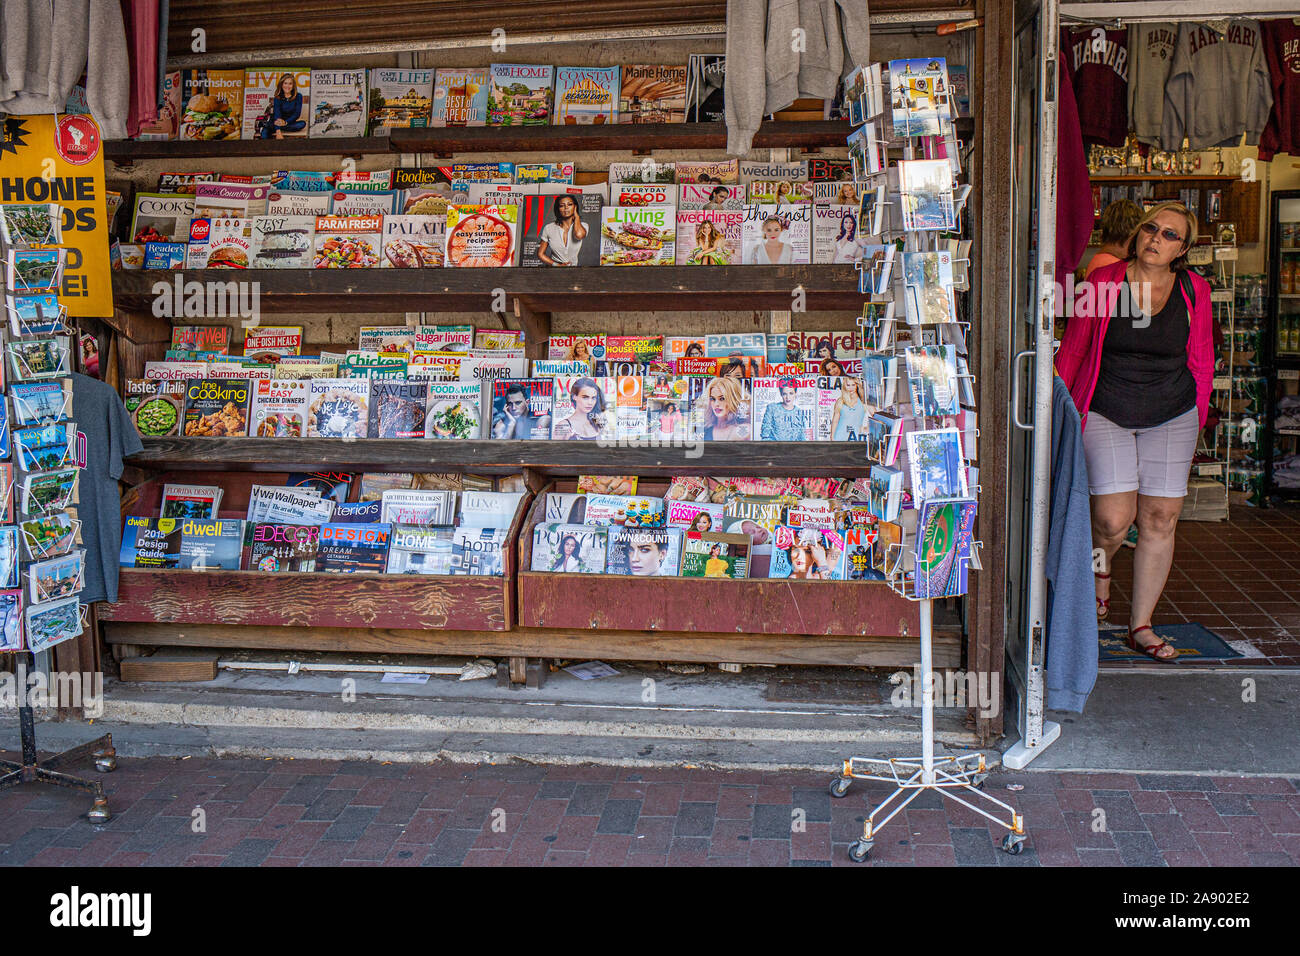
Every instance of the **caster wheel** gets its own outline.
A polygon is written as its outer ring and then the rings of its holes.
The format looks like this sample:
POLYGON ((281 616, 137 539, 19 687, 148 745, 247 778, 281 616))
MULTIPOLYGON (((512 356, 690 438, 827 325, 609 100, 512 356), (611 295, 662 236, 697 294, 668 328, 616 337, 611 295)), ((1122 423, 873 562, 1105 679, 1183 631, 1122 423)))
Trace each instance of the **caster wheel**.
POLYGON ((828 789, 831 796, 837 798, 841 798, 845 796, 849 789, 851 781, 847 778, 835 778, 831 783, 828 789))
POLYGON ((94 764, 96 770, 101 773, 106 773, 114 771, 117 767, 117 759, 115 754, 111 755, 95 755, 94 764))
POLYGON ((92 824, 101 824, 106 823, 111 819, 112 815, 105 798, 101 797, 95 799, 91 809, 88 811, 87 818, 92 824))
POLYGON ((1019 855, 1023 852, 1024 846, 1024 837, 1012 834, 1008 834, 1004 839, 1001 847, 1003 851, 1011 855, 1019 855))
POLYGON ((849 851, 849 856, 852 861, 857 862, 863 862, 867 860, 873 844, 869 842, 861 841, 857 841, 850 846, 849 851))

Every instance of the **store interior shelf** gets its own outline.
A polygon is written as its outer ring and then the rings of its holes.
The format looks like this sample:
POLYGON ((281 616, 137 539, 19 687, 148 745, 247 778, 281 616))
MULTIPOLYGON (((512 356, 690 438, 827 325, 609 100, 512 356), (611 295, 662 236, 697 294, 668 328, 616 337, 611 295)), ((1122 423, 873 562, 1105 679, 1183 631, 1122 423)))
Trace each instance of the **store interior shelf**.
POLYGON ((741 475, 790 474, 842 477, 860 477, 867 469, 863 444, 848 442, 701 442, 691 446, 662 447, 636 446, 609 448, 586 442, 553 441, 285 438, 201 438, 165 437, 143 439, 144 450, 127 461, 136 467, 191 471, 245 471, 283 472, 319 470, 429 472, 456 471, 485 474, 513 474, 525 468, 547 475, 616 474, 669 475, 715 474, 741 475))
MULTIPOLYGON (((458 153, 617 150, 644 152, 656 149, 726 149, 726 132, 724 123, 671 123, 667 124, 608 124, 600 125, 434 128, 393 130, 390 136, 330 139, 288 138, 281 140, 163 141, 112 141, 106 144, 106 158, 121 164, 148 159, 271 157, 305 155, 347 155, 421 153, 450 156, 458 153)), ((754 148, 845 146, 850 127, 844 120, 806 121, 769 121, 762 124, 754 139, 754 148)))
POLYGON ((221 288, 228 283, 257 283, 258 306, 261 312, 332 313, 345 309, 351 313, 427 311, 490 311, 501 292, 536 311, 600 312, 624 309, 682 311, 790 309, 797 289, 803 289, 806 310, 860 310, 857 272, 851 265, 695 266, 461 269, 398 270, 394 269, 338 270, 123 270, 112 273, 117 308, 152 313, 156 283, 212 283, 221 288))
POLYGON ((1239 176, 1220 174, 1185 175, 1165 174, 1107 175, 1101 174, 1091 174, 1090 181, 1095 184, 1122 182, 1198 181, 1203 182, 1230 182, 1240 180, 1239 176))

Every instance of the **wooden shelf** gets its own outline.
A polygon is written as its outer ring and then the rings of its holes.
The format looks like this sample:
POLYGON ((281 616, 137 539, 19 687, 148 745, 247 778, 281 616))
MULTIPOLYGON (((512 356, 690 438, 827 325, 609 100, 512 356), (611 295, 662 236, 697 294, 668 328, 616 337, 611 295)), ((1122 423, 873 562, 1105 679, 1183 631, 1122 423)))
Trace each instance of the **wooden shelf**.
POLYGON ((448 441, 415 439, 241 438, 165 438, 143 438, 144 450, 127 461, 136 467, 186 471, 243 471, 288 472, 303 471, 460 472, 484 474, 516 474, 525 467, 546 475, 572 476, 590 474, 687 475, 701 474, 730 475, 790 474, 831 477, 859 477, 870 471, 861 442, 702 442, 693 447, 602 447, 589 442, 481 440, 448 441))
POLYGON ((1113 176, 1093 174, 1090 178, 1091 183, 1095 185, 1118 182, 1187 182, 1191 181, 1202 182, 1233 182, 1238 181, 1240 177, 1225 174, 1185 175, 1150 174, 1126 175, 1117 175, 1113 176))
POLYGON ((258 306, 262 313, 362 313, 424 311, 491 311, 503 288, 509 300, 518 300, 533 311, 597 312, 627 310, 700 311, 790 309, 795 288, 804 288, 806 310, 860 310, 863 297, 858 291, 858 272, 851 265, 693 266, 459 269, 273 270, 120 270, 112 273, 116 308, 152 314, 156 282, 175 285, 176 281, 223 284, 239 282, 258 282, 258 306))
MULTIPOLYGON (((105 144, 107 158, 122 165, 145 159, 230 158, 421 153, 448 156, 458 153, 617 150, 646 152, 657 149, 726 149, 726 131, 723 123, 674 123, 666 124, 620 124, 576 126, 469 127, 394 130, 388 137, 208 141, 111 141, 105 144)), ((845 120, 799 122, 769 121, 762 123, 753 141, 754 148, 812 148, 844 146, 851 128, 845 120)))

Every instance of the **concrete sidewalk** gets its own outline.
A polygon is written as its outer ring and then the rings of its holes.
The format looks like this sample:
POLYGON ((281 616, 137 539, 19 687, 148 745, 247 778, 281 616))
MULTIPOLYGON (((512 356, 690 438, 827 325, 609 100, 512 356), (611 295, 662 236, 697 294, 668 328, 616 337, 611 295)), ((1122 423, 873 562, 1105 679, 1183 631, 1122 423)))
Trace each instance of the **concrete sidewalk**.
POLYGON ((1013 857, 998 849, 1003 830, 964 808, 926 793, 878 833, 870 861, 854 865, 846 854, 869 807, 885 793, 879 784, 856 783, 846 798, 833 800, 826 791, 830 774, 586 766, 395 764, 309 760, 129 758, 103 779, 115 817, 104 826, 92 826, 83 818, 90 801, 82 795, 29 784, 0 796, 0 865, 143 866, 485 865, 960 866, 1294 866, 1300 863, 1300 794, 1294 781, 1280 778, 1030 772, 992 774, 986 790, 1024 813, 1028 837, 1023 854, 1013 857))

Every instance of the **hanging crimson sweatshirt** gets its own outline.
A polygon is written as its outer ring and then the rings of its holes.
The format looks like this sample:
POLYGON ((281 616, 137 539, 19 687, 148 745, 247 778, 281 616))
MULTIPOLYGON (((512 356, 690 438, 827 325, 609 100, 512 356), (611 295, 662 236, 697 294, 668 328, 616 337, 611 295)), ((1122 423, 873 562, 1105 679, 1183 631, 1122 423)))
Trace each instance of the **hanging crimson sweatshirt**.
POLYGON ((1161 141, 1168 147, 1186 137, 1192 150, 1237 145, 1244 131, 1247 145, 1256 145, 1267 122, 1273 97, 1258 21, 1245 19, 1228 20, 1227 32, 1221 35, 1202 23, 1186 22, 1181 25, 1167 84, 1161 141))
MULTIPOLYGON (((1080 116, 1072 86, 1063 80, 1067 68, 1065 51, 1061 50, 1058 59, 1058 67, 1061 73, 1058 84, 1057 181, 1056 218, 1056 279, 1064 288, 1068 276, 1075 270, 1085 251, 1093 229, 1094 213, 1089 175, 1080 126, 1080 116)), ((1056 302, 1057 315, 1063 314, 1064 302, 1056 302)))
POLYGON ((1264 22, 1262 30, 1264 52, 1270 75, 1273 104, 1269 120, 1260 138, 1259 157, 1260 161, 1270 161, 1277 152, 1300 156, 1300 26, 1292 19, 1280 19, 1264 22))
POLYGON ((1085 104, 1079 111, 1080 130, 1085 141, 1114 147, 1124 145, 1129 127, 1128 108, 1128 33, 1126 29, 1114 30, 1084 28, 1061 31, 1061 50, 1066 54, 1067 74, 1073 87, 1076 100, 1085 104))

